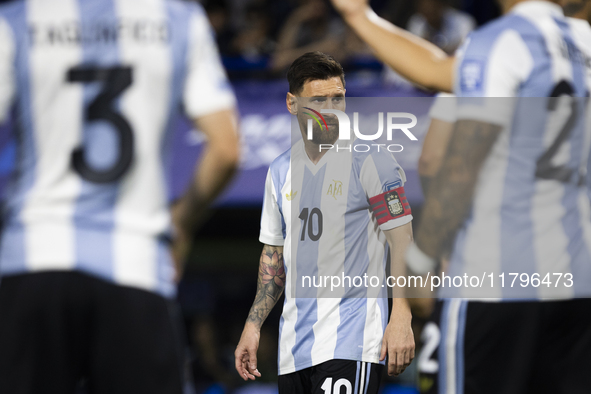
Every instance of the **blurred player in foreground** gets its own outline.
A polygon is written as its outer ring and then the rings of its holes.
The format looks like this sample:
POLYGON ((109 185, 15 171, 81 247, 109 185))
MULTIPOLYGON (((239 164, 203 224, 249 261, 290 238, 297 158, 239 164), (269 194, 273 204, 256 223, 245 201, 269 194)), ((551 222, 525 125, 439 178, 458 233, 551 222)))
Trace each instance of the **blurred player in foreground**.
MULTIPOLYGON (((511 289, 501 290, 497 300, 514 302, 485 302, 445 299, 434 314, 438 324, 425 328, 427 339, 418 364, 423 372, 422 388, 424 392, 510 393, 585 393, 591 386, 589 353, 591 349, 591 322, 584 312, 591 306, 588 299, 571 299, 590 296, 591 251, 589 201, 583 186, 589 151, 589 130, 584 127, 584 100, 571 100, 565 119, 557 98, 567 96, 583 98, 589 95, 589 40, 579 38, 589 31, 588 25, 566 18, 558 4, 548 1, 501 1, 505 16, 473 33, 457 58, 446 57, 432 47, 377 18, 363 1, 333 0, 350 24, 395 69, 416 82, 436 90, 453 91, 458 97, 455 115, 457 119, 443 160, 428 190, 423 219, 408 258, 409 265, 420 271, 430 270, 446 250, 452 250, 450 269, 459 274, 479 267, 495 272, 569 273, 572 279, 571 286, 558 291, 542 287, 525 301, 511 289), (481 99, 482 97, 520 97, 520 101, 481 99)), ((577 16, 586 11, 587 4, 580 3, 577 16)))
POLYGON ((210 139, 204 156, 187 193, 177 208, 184 232, 190 232, 200 213, 229 180, 239 160, 234 98, 221 65, 206 16, 200 6, 176 1, 148 0, 51 0, 16 1, 0 7, 0 121, 11 120, 19 146, 17 169, 7 195, 3 212, 4 225, 0 252, 0 393, 73 393, 79 381, 85 378, 90 393, 143 393, 166 394, 182 392, 183 347, 173 300, 176 291, 175 272, 169 249, 171 225, 166 176, 173 121, 182 109, 210 139))
POLYGON ((380 290, 380 296, 373 297, 364 289, 354 289, 345 296, 321 297, 321 290, 314 289, 306 296, 295 280, 303 275, 326 272, 335 266, 347 275, 363 274, 373 269, 385 273, 385 256, 389 246, 393 274, 404 272, 404 253, 412 240, 411 213, 404 196, 404 172, 389 152, 338 154, 333 150, 320 152, 318 144, 335 144, 338 137, 337 117, 324 114, 325 124, 314 128, 312 140, 306 139, 306 125, 311 113, 334 109, 345 111, 345 84, 342 66, 329 56, 316 51, 304 55, 294 61, 288 72, 290 91, 287 95, 287 109, 297 118, 296 143, 272 163, 267 177, 260 238, 264 246, 260 261, 257 293, 235 353, 237 371, 245 380, 259 377, 256 358, 261 326, 285 289, 285 300, 280 326, 279 361, 279 393, 310 393, 341 392, 378 393, 383 362, 388 354, 388 374, 399 375, 414 359, 414 341, 411 326, 411 316, 407 301, 401 298, 394 300, 389 322, 387 294, 380 290), (386 209, 386 196, 400 195, 401 204, 398 211, 386 209), (330 192, 333 183, 342 183, 342 192, 337 200, 330 192), (357 293, 357 298, 346 296, 357 293))

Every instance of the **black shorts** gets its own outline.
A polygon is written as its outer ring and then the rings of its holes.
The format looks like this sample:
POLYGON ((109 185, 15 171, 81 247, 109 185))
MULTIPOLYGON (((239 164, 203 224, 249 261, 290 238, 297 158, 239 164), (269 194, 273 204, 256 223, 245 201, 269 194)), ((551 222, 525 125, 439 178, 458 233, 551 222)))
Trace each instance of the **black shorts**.
POLYGON ((480 302, 452 299, 437 303, 432 319, 424 328, 422 336, 422 350, 418 358, 421 392, 431 394, 500 394, 582 394, 591 392, 591 299, 537 302, 480 302))
POLYGON ((331 360, 315 366, 292 373, 278 376, 279 394, 351 394, 355 393, 368 394, 377 394, 380 386, 381 378, 384 366, 379 364, 348 360, 331 360))
POLYGON ((178 394, 182 393, 182 380, 183 350, 178 312, 172 302, 150 292, 116 285, 81 273, 71 272, 44 272, 4 277, 0 281, 0 393, 21 394, 55 393, 60 394, 73 394, 81 381, 85 380, 88 391, 93 394, 178 394))

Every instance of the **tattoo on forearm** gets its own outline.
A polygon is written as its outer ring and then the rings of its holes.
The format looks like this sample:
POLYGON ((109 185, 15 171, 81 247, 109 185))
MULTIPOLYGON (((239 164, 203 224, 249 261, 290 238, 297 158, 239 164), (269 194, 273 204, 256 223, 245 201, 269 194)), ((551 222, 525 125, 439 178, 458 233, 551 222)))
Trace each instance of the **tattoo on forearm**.
POLYGON ((260 260, 256 296, 248 316, 247 321, 253 323, 260 328, 270 312, 280 297, 284 290, 286 277, 283 258, 282 247, 276 247, 265 245, 260 260))
POLYGON ((417 246, 430 256, 439 257, 445 252, 449 252, 456 234, 470 210, 473 196, 479 172, 498 136, 501 128, 495 125, 469 120, 461 120, 457 124, 452 136, 445 158, 437 176, 432 179, 426 198, 421 221, 416 237, 417 246))

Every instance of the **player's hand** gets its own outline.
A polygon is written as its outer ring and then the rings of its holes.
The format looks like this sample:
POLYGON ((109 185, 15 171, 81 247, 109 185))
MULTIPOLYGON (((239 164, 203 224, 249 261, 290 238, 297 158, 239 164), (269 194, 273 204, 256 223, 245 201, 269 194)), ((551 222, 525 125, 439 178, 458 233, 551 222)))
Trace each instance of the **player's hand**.
POLYGON ((332 3, 336 10, 340 13, 345 17, 352 16, 363 12, 367 9, 368 5, 368 0, 331 0, 332 3))
POLYGON ((257 356, 256 356, 259 344, 260 336, 260 332, 254 325, 247 323, 242 333, 241 338, 235 352, 235 367, 241 378, 246 381, 249 380, 254 380, 261 375, 257 368, 257 356))
POLYGON ((387 362, 388 375, 393 376, 397 376, 403 372, 410 364, 415 356, 415 348, 414 335, 411 326, 411 315, 406 307, 398 313, 394 308, 388 325, 385 331, 383 339, 380 357, 380 361, 383 361, 388 354, 388 364, 387 362))

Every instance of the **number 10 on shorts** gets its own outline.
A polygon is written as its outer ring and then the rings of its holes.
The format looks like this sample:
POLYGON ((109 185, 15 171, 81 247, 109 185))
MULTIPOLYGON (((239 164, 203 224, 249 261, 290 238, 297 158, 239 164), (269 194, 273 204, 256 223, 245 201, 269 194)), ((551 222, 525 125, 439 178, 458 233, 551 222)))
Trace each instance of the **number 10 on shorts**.
POLYGON ((350 382, 346 379, 342 378, 336 381, 333 387, 333 378, 329 377, 330 378, 326 378, 321 388, 325 394, 341 394, 341 388, 344 387, 345 389, 345 394, 352 394, 352 386, 350 382))

